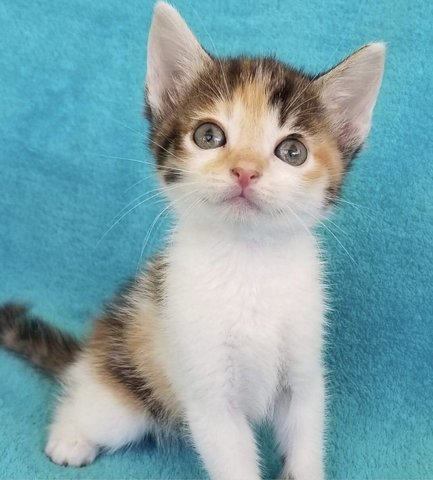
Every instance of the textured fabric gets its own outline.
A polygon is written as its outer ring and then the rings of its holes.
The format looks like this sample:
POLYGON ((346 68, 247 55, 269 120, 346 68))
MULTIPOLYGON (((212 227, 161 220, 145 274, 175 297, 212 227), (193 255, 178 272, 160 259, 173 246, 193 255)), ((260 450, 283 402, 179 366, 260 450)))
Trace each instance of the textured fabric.
MULTIPOLYGON (((320 230, 327 248, 328 280, 332 304, 326 356, 329 385, 327 472, 332 479, 433 479, 433 384, 432 325, 433 245, 432 84, 433 2, 421 1, 290 0, 222 0, 211 2, 179 0, 175 3, 208 50, 219 54, 274 54, 310 71, 323 70, 366 42, 384 39, 389 47, 385 76, 368 148, 355 162, 334 217, 320 230)), ((0 5, 0 156, 1 178, 0 213, 0 300, 21 299, 33 304, 37 313, 78 334, 87 332, 91 318, 122 281, 135 273, 143 250, 143 260, 164 240, 165 212, 155 221, 165 205, 157 196, 125 216, 99 241, 121 209, 140 194, 157 187, 152 177, 151 157, 144 141, 147 126, 142 117, 147 34, 153 5, 149 0, 32 0, 1 0, 0 5), (145 246, 142 242, 151 227, 145 246)), ((184 441, 158 449, 152 439, 125 451, 99 457, 94 464, 84 469, 67 469, 51 464, 42 452, 56 385, 20 360, 0 350, 0 478, 35 479, 203 478, 205 474, 192 447, 184 441)), ((260 433, 266 476, 276 476, 279 465, 267 429, 260 433)))

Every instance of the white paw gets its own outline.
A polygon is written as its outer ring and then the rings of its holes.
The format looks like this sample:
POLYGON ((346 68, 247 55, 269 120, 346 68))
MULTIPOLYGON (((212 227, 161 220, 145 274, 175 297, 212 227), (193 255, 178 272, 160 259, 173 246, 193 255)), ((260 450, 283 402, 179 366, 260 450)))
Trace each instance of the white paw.
POLYGON ((317 471, 313 471, 303 470, 305 471, 294 472, 290 474, 286 477, 286 476, 282 477, 285 479, 292 480, 324 480, 324 473, 318 470, 317 471))
POLYGON ((287 468, 285 468, 281 477, 281 480, 325 480, 323 469, 320 465, 309 464, 302 467, 298 465, 291 468, 289 472, 287 468))
POLYGON ((46 454, 54 463, 65 466, 70 466, 79 467, 87 465, 93 462, 98 452, 98 448, 79 435, 75 435, 74 437, 68 436, 62 438, 51 436, 47 444, 45 451, 46 454))

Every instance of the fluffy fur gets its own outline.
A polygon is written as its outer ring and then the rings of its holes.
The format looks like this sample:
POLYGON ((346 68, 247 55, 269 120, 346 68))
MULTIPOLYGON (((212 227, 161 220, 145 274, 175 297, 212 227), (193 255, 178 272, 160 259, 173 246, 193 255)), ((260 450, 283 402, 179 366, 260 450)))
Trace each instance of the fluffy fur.
POLYGON ((327 212, 338 193, 348 166, 367 136, 383 70, 384 48, 382 44, 368 44, 326 74, 311 76, 269 58, 216 59, 203 50, 176 10, 164 3, 157 4, 149 39, 147 78, 148 115, 151 122, 151 138, 160 178, 179 220, 168 247, 107 308, 95 324, 92 334, 83 345, 40 322, 29 321, 26 311, 9 305, 0 310, 0 339, 5 346, 35 360, 38 365, 60 375, 66 391, 57 406, 46 449, 47 455, 58 464, 79 466, 92 462, 101 449, 115 450, 142 437, 147 432, 160 430, 189 431, 212 479, 260 479, 257 451, 251 424, 268 417, 273 423, 280 452, 285 461, 282 479, 317 480, 324 478, 323 451, 325 396, 321 354, 325 309, 320 257, 312 228, 327 212), (194 130, 208 121, 222 129, 227 140, 219 148, 201 149, 194 141, 194 130), (309 153, 305 162, 296 167, 276 157, 276 147, 287 138, 302 142, 309 153))

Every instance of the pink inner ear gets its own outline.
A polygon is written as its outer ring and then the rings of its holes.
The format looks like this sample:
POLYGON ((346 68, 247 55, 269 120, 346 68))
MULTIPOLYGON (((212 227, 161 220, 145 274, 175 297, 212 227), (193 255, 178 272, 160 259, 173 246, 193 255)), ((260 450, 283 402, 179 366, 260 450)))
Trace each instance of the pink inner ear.
POLYGON ((339 135, 341 143, 345 145, 352 143, 356 138, 357 136, 356 134, 357 130, 354 125, 350 122, 346 121, 343 125, 340 126, 340 133, 339 135))

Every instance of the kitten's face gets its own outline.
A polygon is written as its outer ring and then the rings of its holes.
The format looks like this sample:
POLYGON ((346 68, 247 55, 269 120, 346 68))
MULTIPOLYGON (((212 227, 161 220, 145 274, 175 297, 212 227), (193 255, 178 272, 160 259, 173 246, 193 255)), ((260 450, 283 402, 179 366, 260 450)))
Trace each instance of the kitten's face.
POLYGON ((340 187, 344 166, 342 155, 330 131, 323 109, 318 101, 317 92, 310 80, 272 60, 235 59, 222 62, 214 61, 209 63, 170 114, 163 119, 153 139, 169 151, 156 147, 161 173, 171 199, 187 206, 196 201, 195 214, 218 216, 221 220, 246 222, 267 219, 285 224, 295 221, 310 224, 315 221, 340 187), (179 199, 186 195, 184 203, 179 199))
MULTIPOLYGON (((361 50, 336 69, 319 78, 314 79, 272 59, 252 59, 244 58, 221 60, 209 57, 201 48, 175 10, 165 4, 158 4, 149 42, 148 98, 152 123, 151 141, 157 158, 157 163, 167 194, 180 214, 199 216, 205 220, 263 226, 267 224, 291 228, 304 228, 316 222, 339 192, 345 170, 351 158, 361 145, 368 131, 371 114, 381 77, 381 67, 373 76, 374 81, 370 88, 360 87, 359 80, 353 83, 353 75, 365 68, 365 58, 357 62, 350 59, 357 55, 363 57, 361 50), (344 92, 343 75, 352 79, 353 86, 368 96, 347 103, 348 92, 344 92), (162 61, 160 57, 169 47, 175 58, 162 61), (165 86, 160 72, 167 74, 165 86), (165 26, 170 28, 171 41, 165 26), (174 25, 181 31, 178 37, 174 25), (359 121, 362 112, 367 117, 359 121), (184 37, 185 45, 178 46, 184 37), (350 106, 355 112, 346 112, 350 106), (362 69, 355 69, 358 62, 362 69), (161 83, 156 87, 155 78, 161 83)), ((372 53, 383 62, 383 46, 372 53)))

